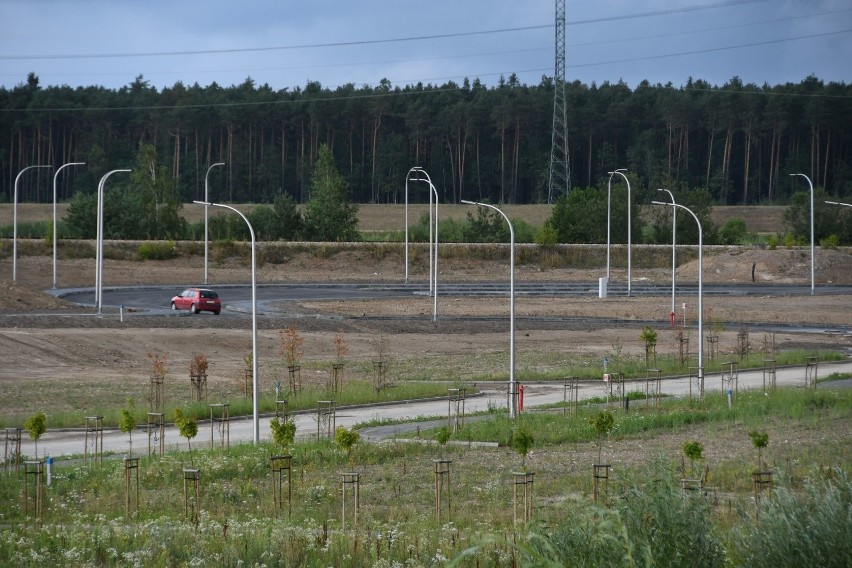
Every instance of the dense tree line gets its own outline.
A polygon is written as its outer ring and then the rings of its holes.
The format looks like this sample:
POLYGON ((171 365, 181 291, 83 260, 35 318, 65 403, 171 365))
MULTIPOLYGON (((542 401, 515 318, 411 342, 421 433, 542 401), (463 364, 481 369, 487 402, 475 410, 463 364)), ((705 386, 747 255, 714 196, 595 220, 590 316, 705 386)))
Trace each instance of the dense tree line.
MULTIPOLYGON (((11 199, 16 174, 30 164, 86 161, 87 166, 66 169, 59 181, 59 199, 68 199, 76 192, 94 192, 101 175, 111 169, 133 166, 143 143, 153 147, 164 175, 171 178, 182 201, 202 199, 209 165, 222 161, 227 165, 209 171, 211 199, 227 202, 270 202, 287 193, 298 204, 310 200, 311 175, 323 144, 328 146, 354 202, 402 202, 406 172, 414 165, 425 167, 446 203, 464 198, 503 203, 544 202, 547 198, 554 82, 545 76, 538 85, 523 85, 513 75, 492 88, 466 80, 461 84, 393 86, 385 79, 376 86, 345 85, 332 90, 312 81, 303 88, 276 90, 249 80, 231 87, 175 84, 159 91, 141 77, 117 91, 100 87, 41 86, 34 74, 13 89, 0 88, 0 199, 11 199)), ((623 83, 567 84, 571 181, 576 188, 604 186, 609 169, 628 167, 640 195, 650 199, 657 187, 685 190, 707 190, 714 204, 788 203, 804 182, 787 174, 803 171, 830 196, 843 200, 852 194, 852 84, 827 83, 811 76, 796 84, 755 86, 734 78, 720 87, 690 79, 683 88, 643 83, 633 90, 623 83)), ((44 168, 27 173, 20 182, 20 200, 46 202, 52 200, 52 173, 44 168)), ((412 184, 412 199, 426 200, 426 184, 412 184)))

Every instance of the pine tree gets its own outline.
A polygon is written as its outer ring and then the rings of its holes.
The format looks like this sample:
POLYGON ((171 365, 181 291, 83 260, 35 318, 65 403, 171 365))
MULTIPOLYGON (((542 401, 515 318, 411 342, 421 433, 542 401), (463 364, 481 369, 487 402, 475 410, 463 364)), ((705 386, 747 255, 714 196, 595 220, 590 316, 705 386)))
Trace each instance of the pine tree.
POLYGON ((330 149, 325 144, 319 148, 319 154, 311 179, 311 196, 305 208, 306 239, 316 241, 354 241, 358 239, 357 224, 357 206, 349 202, 348 187, 345 180, 338 170, 330 149))

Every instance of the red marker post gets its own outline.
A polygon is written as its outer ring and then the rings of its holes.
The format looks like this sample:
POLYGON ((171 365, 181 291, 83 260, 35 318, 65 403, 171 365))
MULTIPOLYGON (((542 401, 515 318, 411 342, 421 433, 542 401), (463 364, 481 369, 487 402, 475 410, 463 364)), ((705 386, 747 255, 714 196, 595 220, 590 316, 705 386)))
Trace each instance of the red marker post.
POLYGON ((524 390, 523 385, 519 385, 519 412, 523 411, 524 405, 524 390))

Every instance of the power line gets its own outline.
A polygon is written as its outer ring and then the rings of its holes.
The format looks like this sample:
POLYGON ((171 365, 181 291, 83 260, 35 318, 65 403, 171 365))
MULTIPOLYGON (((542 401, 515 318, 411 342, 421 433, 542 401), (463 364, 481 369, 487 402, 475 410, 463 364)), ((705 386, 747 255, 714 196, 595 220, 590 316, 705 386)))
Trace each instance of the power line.
POLYGON ((691 12, 722 7, 729 7, 763 2, 768 0, 729 0, 725 1, 685 7, 651 11, 629 14, 604 17, 566 22, 566 26, 574 26, 595 23, 599 23, 657 16, 691 12))
MULTIPOLYGON (((281 46, 203 50, 179 50, 156 52, 132 52, 95 54, 91 53, 75 54, 18 55, 0 55, 0 60, 58 60, 176 56, 244 53, 339 47, 349 47, 363 45, 370 45, 475 36, 554 28, 552 23, 536 25, 486 30, 367 40, 362 40, 281 46)), ((649 17, 655 16, 697 11, 715 8, 743 5, 768 1, 766 0, 727 0, 719 2, 687 7, 595 18, 569 22, 565 24, 573 26, 649 17)))
POLYGON ((824 37, 852 32, 852 29, 846 29, 837 31, 786 38, 728 46, 725 46, 672 53, 615 60, 599 61, 598 62, 573 64, 568 67, 572 68, 589 67, 619 63, 627 63, 639 61, 662 59, 689 55, 693 55, 753 47, 777 44, 792 41, 824 37))
POLYGON ((355 41, 265 47, 206 50, 187 50, 156 52, 136 52, 97 54, 63 54, 41 55, 0 55, 0 60, 86 59, 101 58, 148 57, 243 53, 338 47, 350 47, 355 46, 442 39, 524 31, 548 28, 552 28, 552 24, 488 30, 406 37, 355 41))

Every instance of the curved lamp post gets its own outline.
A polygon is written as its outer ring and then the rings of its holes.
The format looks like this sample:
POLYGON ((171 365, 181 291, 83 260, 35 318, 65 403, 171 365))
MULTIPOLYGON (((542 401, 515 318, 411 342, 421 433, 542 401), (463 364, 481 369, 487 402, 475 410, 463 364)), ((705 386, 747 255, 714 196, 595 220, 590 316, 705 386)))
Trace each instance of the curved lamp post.
POLYGON ((437 321, 438 295, 438 288, 437 284, 438 274, 438 227, 439 223, 438 210, 438 194, 436 189, 429 179, 430 193, 430 199, 434 195, 435 204, 434 209, 435 213, 434 218, 434 240, 433 244, 434 250, 434 260, 431 278, 433 285, 433 321, 437 321))
MULTIPOLYGON (((676 271, 676 213, 677 207, 672 208, 673 213, 672 226, 673 235, 672 242, 672 292, 670 317, 674 322, 675 306, 675 293, 676 271)), ((671 203, 675 204, 674 196, 670 190, 661 188, 657 191, 668 193, 671 199, 671 203)))
POLYGON ((14 182, 13 227, 13 250, 12 273, 12 279, 14 283, 16 280, 16 270, 17 248, 17 208, 18 186, 19 180, 23 173, 30 169, 39 168, 49 168, 54 166, 48 165, 34 165, 23 168, 17 175, 14 182))
POLYGON ((204 216, 204 285, 208 284, 208 207, 207 203, 209 203, 208 182, 208 178, 211 170, 215 167, 220 166, 224 166, 226 162, 218 162, 209 166, 205 175, 204 216))
POLYGON ((517 414, 515 392, 515 336, 514 313, 515 304, 514 283, 515 234, 512 223, 508 217, 498 208, 492 205, 473 201, 461 200, 461 203, 485 207, 495 210, 506 220, 510 230, 510 325, 509 380, 509 414, 510 418, 515 418, 517 414))
MULTIPOLYGON (((631 296, 632 270, 632 228, 631 209, 632 205, 631 192, 631 188, 629 180, 623 172, 628 170, 621 168, 608 173, 610 174, 610 181, 613 175, 617 174, 623 177, 627 185, 628 191, 628 214, 627 223, 628 227, 627 248, 628 263, 627 280, 628 287, 626 295, 631 296)), ((610 212, 609 183, 608 185, 608 227, 607 266, 607 277, 609 280, 609 254, 610 212)))
MULTIPOLYGON (((405 237, 405 247, 404 251, 405 263, 405 270, 404 283, 408 285, 409 273, 409 222, 408 207, 409 203, 408 196, 408 184, 411 179, 412 172, 417 172, 422 171, 422 167, 416 166, 410 169, 406 174, 405 189, 404 227, 405 237)), ((414 178, 413 181, 417 181, 421 178, 414 178)), ((430 278, 431 276, 431 265, 430 267, 430 278)))
POLYGON ((58 236, 57 225, 57 181, 59 173, 66 167, 80 165, 85 165, 85 162, 73 162, 71 163, 67 163, 61 166, 55 171, 53 179, 53 232, 52 236, 53 242, 53 289, 57 289, 57 240, 58 236))
POLYGON ((690 213, 697 223, 699 240, 698 247, 698 260, 699 264, 698 271, 698 337, 699 341, 698 352, 698 374, 699 388, 702 398, 704 393, 704 345, 703 322, 703 233, 701 224, 695 213, 690 209, 685 206, 673 202, 669 203, 654 201, 650 203, 657 205, 669 206, 673 208, 680 208, 690 213))
POLYGON ((430 217, 429 225, 430 231, 430 246, 429 292, 433 297, 433 321, 437 321, 438 293, 437 287, 438 269, 438 228, 439 224, 438 213, 438 193, 428 174, 422 167, 417 166, 410 169, 406 178, 405 235, 406 279, 407 284, 408 277, 408 180, 428 182, 430 189, 430 201, 429 205, 430 217), (423 175, 424 177, 409 178, 412 172, 423 175), (433 198, 434 200, 434 217, 433 214, 433 198))
POLYGON ((792 174, 788 174, 792 177, 800 176, 806 179, 809 185, 810 191, 810 241, 811 263, 811 295, 814 295, 815 284, 814 257, 814 192, 813 185, 810 179, 806 174, 800 173, 796 173, 792 174))
POLYGON ((610 252, 611 218, 611 181, 616 172, 624 171, 624 168, 609 172, 607 199, 607 271, 606 276, 608 282, 610 279, 610 252))
POLYGON ((129 172, 133 170, 129 169, 117 169, 109 172, 104 175, 99 182, 97 197, 97 218, 96 247, 96 264, 95 287, 95 297, 98 315, 102 314, 102 292, 103 284, 102 280, 103 268, 103 240, 104 190, 106 180, 113 174, 119 172, 129 172))
POLYGON ((252 288, 252 385, 253 393, 252 400, 253 412, 252 416, 253 422, 253 442, 255 446, 259 444, 259 391, 258 387, 259 377, 257 339, 257 334, 256 263, 255 234, 251 224, 245 215, 235 208, 228 205, 199 201, 193 201, 193 203, 200 204, 207 206, 221 207, 232 211, 238 214, 246 223, 249 229, 251 241, 252 288))

